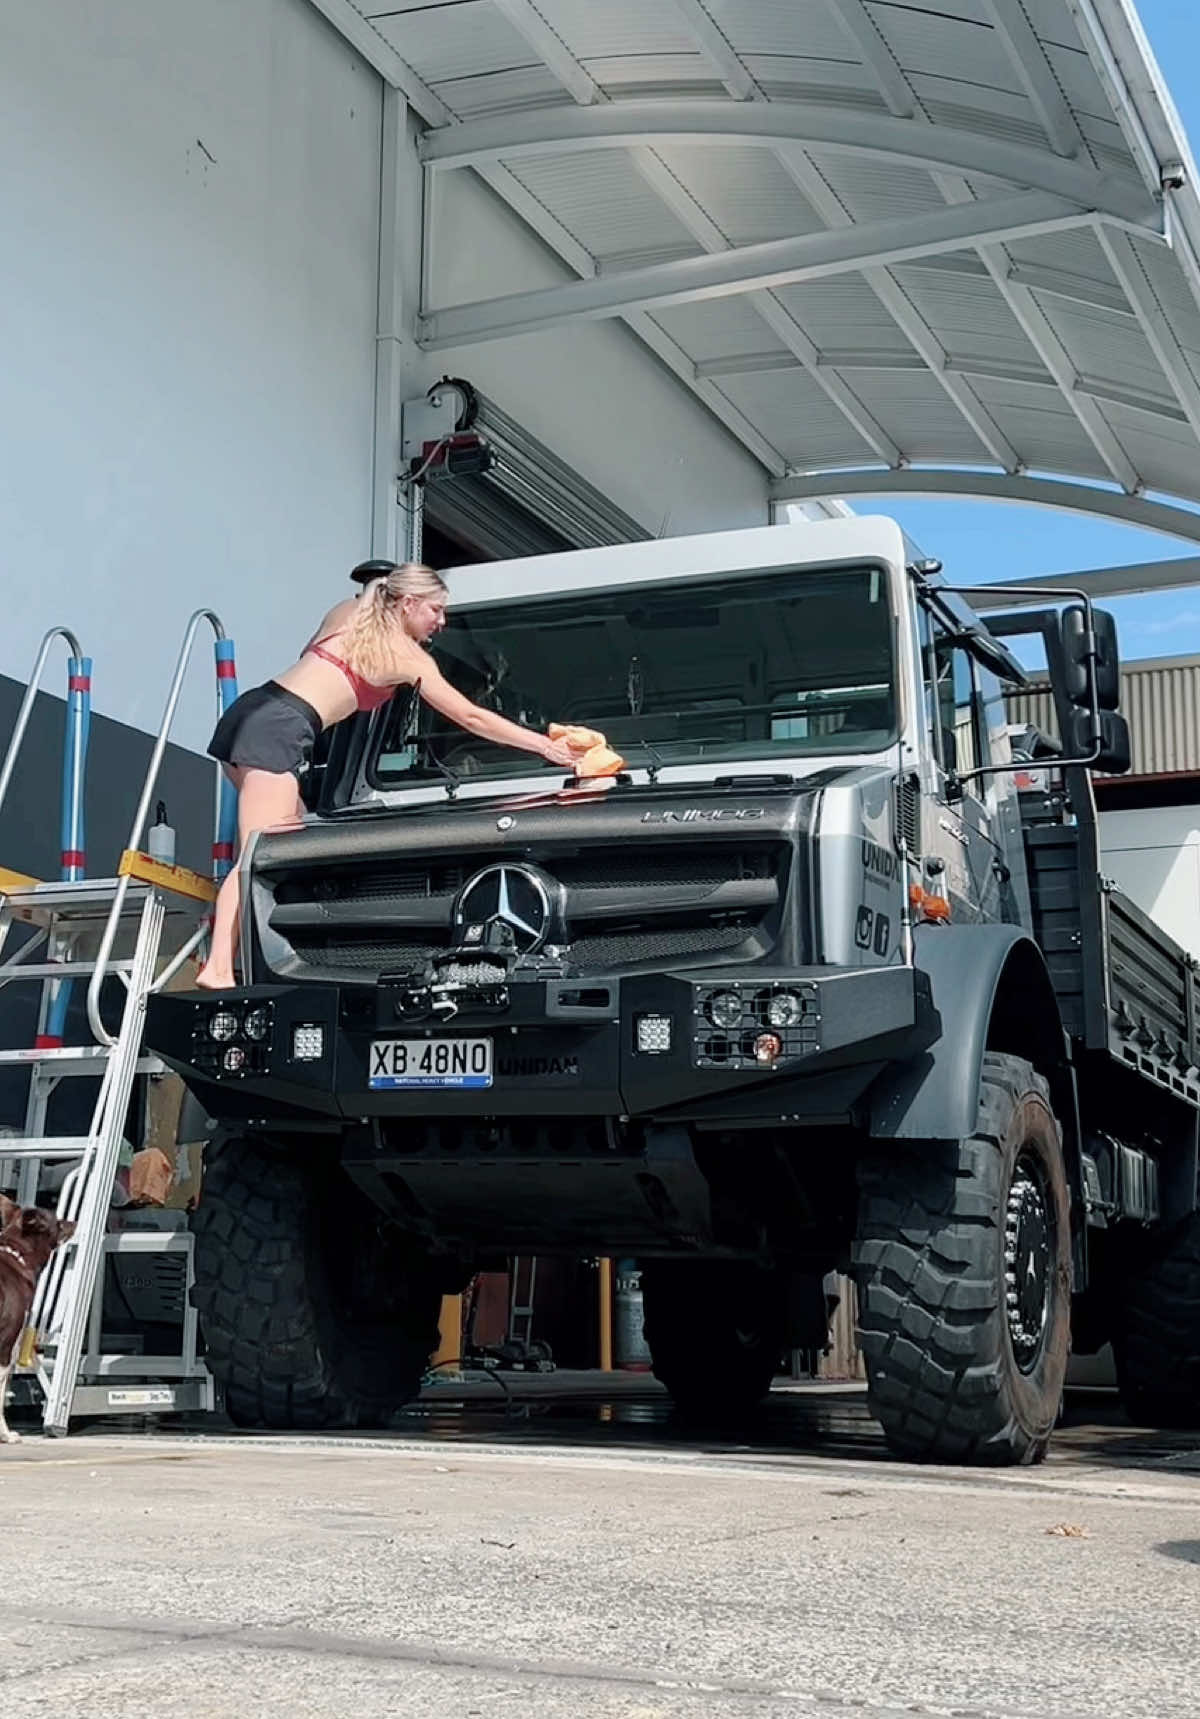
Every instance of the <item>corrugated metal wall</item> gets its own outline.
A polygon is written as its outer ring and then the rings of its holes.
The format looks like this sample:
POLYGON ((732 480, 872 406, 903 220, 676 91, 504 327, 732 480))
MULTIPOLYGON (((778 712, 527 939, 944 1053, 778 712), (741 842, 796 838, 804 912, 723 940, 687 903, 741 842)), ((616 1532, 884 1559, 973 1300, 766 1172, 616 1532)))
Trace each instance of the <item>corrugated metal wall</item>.
MULTIPOLYGON (((1131 727, 1134 775, 1149 775, 1200 771, 1200 657, 1190 656, 1131 663, 1123 666, 1121 709, 1131 727)), ((1012 722, 1034 724, 1053 739, 1058 734, 1049 687, 1035 686, 1032 690, 1009 696, 1007 705, 1012 722)))

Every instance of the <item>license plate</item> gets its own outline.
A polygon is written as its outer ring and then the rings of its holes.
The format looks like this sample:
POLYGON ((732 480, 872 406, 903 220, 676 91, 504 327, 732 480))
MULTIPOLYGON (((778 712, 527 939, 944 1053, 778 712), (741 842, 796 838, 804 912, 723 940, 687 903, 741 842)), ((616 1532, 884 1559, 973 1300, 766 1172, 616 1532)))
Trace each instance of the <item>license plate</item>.
POLYGON ((493 1075, 493 1046, 490 1038, 379 1039, 371 1044, 368 1085, 375 1090, 424 1088, 445 1089, 477 1089, 491 1087, 493 1075))

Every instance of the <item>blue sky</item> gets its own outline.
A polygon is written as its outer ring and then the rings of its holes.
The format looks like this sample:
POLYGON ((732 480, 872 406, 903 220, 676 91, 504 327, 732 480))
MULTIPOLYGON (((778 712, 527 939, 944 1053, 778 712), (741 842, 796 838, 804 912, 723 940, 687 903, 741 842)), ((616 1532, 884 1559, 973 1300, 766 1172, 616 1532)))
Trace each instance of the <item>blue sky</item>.
MULTIPOLYGON (((853 504, 857 512, 878 511, 893 515, 926 552, 943 560, 948 578, 958 583, 987 583, 997 579, 1069 571, 1187 555, 1190 549, 1178 540, 1082 516, 1010 504, 916 499, 909 501, 888 497, 877 503, 858 497, 853 504)), ((1196 153, 1200 157, 1200 0, 1137 0, 1139 11, 1196 153)), ((1199 587, 1106 602, 1118 621, 1123 659, 1200 652, 1200 591, 1199 587)))

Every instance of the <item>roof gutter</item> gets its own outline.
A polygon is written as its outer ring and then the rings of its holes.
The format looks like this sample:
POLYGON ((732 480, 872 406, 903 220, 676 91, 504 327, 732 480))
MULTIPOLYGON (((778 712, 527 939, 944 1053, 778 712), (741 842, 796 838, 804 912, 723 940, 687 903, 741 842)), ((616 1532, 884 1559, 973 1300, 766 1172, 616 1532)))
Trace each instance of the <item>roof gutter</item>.
POLYGON ((1197 166, 1181 118, 1132 0, 1066 0, 1089 56, 1117 116, 1124 136, 1148 189, 1163 200, 1167 240, 1177 257, 1193 297, 1200 310, 1200 191, 1197 166))

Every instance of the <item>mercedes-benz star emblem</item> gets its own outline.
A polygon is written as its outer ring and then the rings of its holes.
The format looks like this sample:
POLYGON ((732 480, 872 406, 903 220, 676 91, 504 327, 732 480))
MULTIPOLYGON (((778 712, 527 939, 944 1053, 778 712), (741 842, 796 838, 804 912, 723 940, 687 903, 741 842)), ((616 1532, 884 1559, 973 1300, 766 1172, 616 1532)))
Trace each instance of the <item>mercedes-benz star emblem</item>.
POLYGON ((499 864, 485 868, 468 881, 458 898, 454 911, 455 930, 466 931, 475 926, 486 928, 498 921, 510 927, 519 952, 528 953, 541 948, 550 930, 551 904, 546 887, 536 873, 522 866, 499 864))

